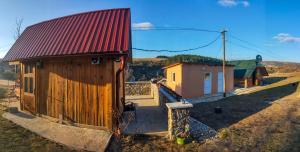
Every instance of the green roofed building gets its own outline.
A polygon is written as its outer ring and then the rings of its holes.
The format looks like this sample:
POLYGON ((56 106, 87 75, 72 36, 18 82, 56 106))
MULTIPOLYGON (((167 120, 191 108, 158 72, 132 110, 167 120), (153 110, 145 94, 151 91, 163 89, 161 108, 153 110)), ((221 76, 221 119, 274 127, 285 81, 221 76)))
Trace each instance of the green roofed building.
POLYGON ((263 84, 263 80, 262 82, 264 76, 268 76, 268 73, 264 65, 260 63, 256 63, 256 61, 254 60, 238 60, 234 61, 230 61, 230 65, 231 64, 235 66, 234 71, 234 82, 235 86, 240 87, 245 87, 245 88, 254 86, 261 85, 263 84))

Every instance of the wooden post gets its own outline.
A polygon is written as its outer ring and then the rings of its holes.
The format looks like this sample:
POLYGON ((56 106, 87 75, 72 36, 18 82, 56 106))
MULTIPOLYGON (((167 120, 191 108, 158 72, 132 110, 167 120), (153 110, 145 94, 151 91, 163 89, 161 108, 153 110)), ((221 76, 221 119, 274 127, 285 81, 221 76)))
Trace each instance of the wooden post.
POLYGON ((226 81, 226 57, 225 59, 226 55, 225 53, 226 51, 226 42, 225 35, 227 31, 225 30, 224 29, 221 33, 222 35, 223 51, 223 83, 224 81, 223 86, 223 97, 226 97, 226 84, 227 86, 226 81))

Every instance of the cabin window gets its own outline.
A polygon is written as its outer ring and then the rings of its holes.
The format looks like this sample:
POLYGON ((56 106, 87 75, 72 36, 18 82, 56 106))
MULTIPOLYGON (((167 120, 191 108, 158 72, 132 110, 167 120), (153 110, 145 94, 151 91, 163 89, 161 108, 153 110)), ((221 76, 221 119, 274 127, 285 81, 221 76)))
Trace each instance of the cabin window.
POLYGON ((172 81, 175 82, 176 78, 176 77, 175 73, 172 73, 172 81))
POLYGON ((24 67, 24 92, 29 93, 33 93, 34 91, 34 80, 33 65, 28 64, 27 63, 24 67))
POLYGON ((28 92, 28 77, 24 77, 24 81, 25 79, 24 84, 24 92, 28 92))

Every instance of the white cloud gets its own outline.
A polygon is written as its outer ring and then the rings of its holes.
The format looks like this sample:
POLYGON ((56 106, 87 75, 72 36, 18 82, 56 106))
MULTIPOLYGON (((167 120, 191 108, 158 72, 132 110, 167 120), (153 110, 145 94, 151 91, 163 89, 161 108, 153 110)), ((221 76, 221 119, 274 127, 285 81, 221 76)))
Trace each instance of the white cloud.
POLYGON ((277 40, 282 43, 300 43, 300 37, 295 37, 287 33, 280 33, 275 36, 273 38, 277 40))
POLYGON ((233 7, 239 5, 241 5, 245 7, 251 6, 250 5, 249 1, 243 0, 218 0, 218 4, 225 7, 233 7))
POLYGON ((153 27, 153 24, 149 22, 142 22, 140 23, 133 23, 133 25, 132 25, 134 29, 141 29, 145 30, 149 29, 153 27))
POLYGON ((251 6, 249 5, 251 4, 247 1, 241 1, 240 3, 245 7, 251 6))

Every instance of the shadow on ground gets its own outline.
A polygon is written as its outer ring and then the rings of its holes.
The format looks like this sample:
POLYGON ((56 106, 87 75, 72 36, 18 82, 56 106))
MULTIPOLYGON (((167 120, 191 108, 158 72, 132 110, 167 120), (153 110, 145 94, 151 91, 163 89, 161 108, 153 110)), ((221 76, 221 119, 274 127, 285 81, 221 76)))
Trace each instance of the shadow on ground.
POLYGON ((267 77, 263 79, 263 84, 272 84, 283 80, 287 79, 287 77, 267 77))
POLYGON ((217 130, 223 128, 224 128, 236 123, 241 120, 266 108, 272 104, 272 102, 279 99, 289 95, 295 92, 299 83, 292 83, 289 84, 264 90, 248 94, 241 95, 229 97, 218 101, 217 102, 203 103, 196 104, 191 111, 191 116, 209 126, 217 130), (222 107, 222 113, 218 114, 215 113, 214 110, 215 107, 222 107))

